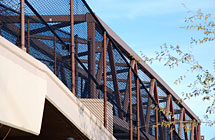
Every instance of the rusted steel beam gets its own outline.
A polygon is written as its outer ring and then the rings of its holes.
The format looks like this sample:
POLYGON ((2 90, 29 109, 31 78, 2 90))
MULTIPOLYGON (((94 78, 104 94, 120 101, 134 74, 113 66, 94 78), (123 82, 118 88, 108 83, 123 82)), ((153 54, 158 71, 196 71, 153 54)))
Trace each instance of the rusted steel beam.
POLYGON ((88 77, 88 75, 86 71, 78 66, 77 68, 78 74, 79 76, 80 74, 83 78, 87 79, 88 77))
MULTIPOLYGON (((107 84, 106 77, 107 77, 106 70, 106 52, 107 44, 106 39, 107 41, 106 32, 104 32, 103 39, 103 55, 100 56, 101 57, 100 60, 102 57, 103 56, 103 66, 104 80, 104 127, 107 128, 107 91, 106 82, 107 84)), ((101 73, 100 75, 102 75, 101 73)))
MULTIPOLYGON (((146 128, 145 127, 146 133, 148 133, 150 120, 151 111, 152 107, 151 109, 152 101, 152 100, 149 96, 148 98, 148 102, 146 116, 146 120, 145 124, 146 128)), ((152 79, 150 83, 150 93, 153 97, 154 87, 154 83, 155 79, 152 79)))
MULTIPOLYGON (((88 65, 89 73, 93 76, 95 77, 95 71, 96 73, 95 69, 96 65, 95 66, 96 57, 95 59, 96 54, 95 52, 96 48, 95 41, 95 24, 94 22, 90 22, 89 24, 88 22, 88 42, 89 40, 88 49, 88 65)), ((90 98, 96 98, 96 87, 94 81, 89 77, 91 76, 88 76, 89 80, 89 85, 88 85, 90 90, 89 92, 90 98)))
POLYGON ((197 126, 198 128, 197 132, 198 131, 197 135, 198 139, 199 140, 201 140, 201 123, 199 122, 197 126))
MULTIPOLYGON (((144 109, 142 101, 141 91, 140 93, 140 101, 139 99, 140 107, 140 116, 141 122, 141 126, 144 125, 145 125, 145 118, 144 109)), ((145 127, 143 127, 144 132, 145 131, 145 127)))
MULTIPOLYGON (((111 43, 109 42, 108 48, 107 48, 109 56, 109 60, 112 74, 114 89, 114 91, 117 103, 120 108, 122 107, 121 103, 121 99, 118 85, 117 76, 116 68, 114 60, 113 51, 113 47, 111 43)), ((121 111, 118 109, 119 118, 123 119, 123 115, 121 111)))
MULTIPOLYGON (((43 35, 35 34, 30 36, 32 37, 30 38, 38 39, 49 40, 53 40, 53 36, 49 36, 43 35)), ((78 43, 79 44, 86 44, 89 42, 87 40, 79 37, 77 37, 76 40, 78 43)), ((69 42, 72 40, 69 38, 61 37, 61 39, 65 42, 69 42)), ((97 40, 96 45, 97 46, 101 47, 102 46, 102 42, 98 42, 97 40)), ((87 52, 82 52, 82 53, 78 55, 81 56, 87 55, 87 52)), ((96 49, 96 52, 102 52, 102 49, 96 49)), ((66 57, 69 58, 71 57, 66 57)))
MULTIPOLYGON (((129 72, 129 115, 130 113, 129 118, 129 128, 130 136, 130 140, 133 140, 133 127, 132 112, 133 114, 132 109, 132 71, 130 67, 129 72)), ((133 60, 131 60, 130 63, 132 67, 134 67, 135 61, 133 60)))
POLYGON ((73 5, 73 0, 70 0, 70 36, 71 40, 70 45, 71 49, 70 47, 71 62, 71 89, 73 94, 75 94, 75 58, 74 54, 75 56, 74 47, 75 47, 74 44, 74 20, 73 5))
POLYGON ((170 94, 167 96, 166 109, 165 115, 168 119, 169 118, 169 114, 170 106, 171 95, 170 94))
MULTIPOLYGON (((153 86, 154 90, 154 96, 155 100, 159 106, 159 99, 157 91, 157 87, 156 80, 154 80, 154 88, 153 86)), ((156 119, 156 125, 158 125, 159 121, 159 112, 157 108, 155 111, 156 115, 155 113, 156 119)), ((155 130, 156 128, 156 140, 160 139, 159 138, 159 129, 159 127, 161 131, 161 127, 160 126, 156 126, 155 130)), ((162 133, 160 133, 160 135, 162 135, 162 133)), ((160 136, 161 137, 163 136, 160 136)))
MULTIPOLYGON (((170 111, 170 100, 171 100, 171 95, 170 94, 167 96, 167 101, 166 101, 166 109, 165 109, 165 115, 167 119, 169 120, 169 111, 170 111)), ((166 139, 167 136, 167 128, 166 127, 164 128, 164 139, 166 139)), ((170 135, 172 135, 170 134, 170 135)), ((171 137, 171 136, 170 137, 171 137)))
MULTIPOLYGON (((115 66, 126 67, 127 67, 127 64, 121 63, 115 63, 115 66)), ((83 63, 88 63, 88 60, 82 59, 79 60, 83 63)), ((107 62, 107 65, 111 66, 111 63, 109 62, 107 62)), ((99 61, 95 61, 96 64, 99 64, 99 61)), ((111 73, 111 75, 112 75, 112 74, 111 73)))
MULTIPOLYGON (((96 80, 98 83, 99 85, 101 83, 102 77, 102 72, 104 71, 103 66, 104 68, 104 63, 106 63, 106 60, 104 60, 104 56, 102 55, 104 55, 104 51, 102 51, 100 57, 99 61, 98 68, 96 76, 96 80)), ((98 97, 99 90, 96 90, 96 97, 98 97)), ((104 76, 103 78, 104 82, 106 80, 107 82, 106 76, 104 76)))
MULTIPOLYGON (((70 23, 70 15, 41 15, 42 18, 48 23, 65 22, 70 23)), ((92 17, 89 13, 84 14, 74 15, 74 24, 76 24, 84 22, 90 22, 94 21, 92 17), (90 18, 88 17, 91 16, 90 18)), ((0 20, 4 21, 8 23, 19 23, 20 21, 20 17, 18 16, 0 16, 0 20)), ((39 23, 41 22, 39 18, 36 16, 28 16, 30 24, 31 23, 39 23)))
POLYGON ((198 135, 197 129, 197 125, 195 123, 194 130, 194 134, 195 140, 199 140, 198 135))
POLYGON ((22 50, 26 51, 25 42, 25 16, 24 9, 25 11, 24 6, 24 0, 20 0, 20 20, 21 24, 20 22, 21 30, 20 34, 21 40, 20 38, 21 41, 20 46, 22 50))
POLYGON ((170 109, 171 115, 170 113, 171 117, 171 120, 173 123, 174 130, 176 130, 175 123, 174 113, 173 102, 172 96, 171 94, 170 105, 170 109))
POLYGON ((192 120, 191 132, 190 136, 190 140, 195 140, 193 139, 194 137, 194 130, 195 124, 195 120, 192 120))
MULTIPOLYGON (((67 23, 62 22, 64 23, 59 23, 49 26, 54 30, 55 30, 69 26, 70 26, 71 23, 67 22, 67 23)), ((50 30, 49 27, 41 27, 43 28, 39 28, 31 30, 30 33, 32 35, 40 33, 45 32, 50 30)))
MULTIPOLYGON (((158 140, 159 137, 157 136, 160 136, 160 139, 165 139, 165 135, 162 127, 164 127, 160 125, 156 127, 156 139, 158 140)), ((155 100, 159 106, 160 102, 164 102, 162 101, 164 100, 160 100, 159 99, 157 88, 157 83, 155 79, 154 82, 154 96, 155 100)), ((155 110, 156 114, 156 124, 161 123, 162 123, 161 114, 158 109, 155 110)), ((164 101, 165 103, 166 101, 165 99, 164 101)))
MULTIPOLYGON (((78 98, 78 85, 79 87, 78 82, 78 76, 79 78, 78 73, 78 62, 79 61, 75 60, 75 77, 76 75, 75 82, 75 87, 76 93, 75 94, 78 98)), ((78 56, 78 43, 77 38, 78 40, 78 35, 75 35, 75 54, 77 58, 78 56)))
MULTIPOLYGON (((171 119, 172 124, 173 122, 173 128, 172 127, 170 128, 175 130, 176 130, 175 121, 174 114, 173 101, 172 102, 173 98, 172 100, 172 95, 170 95, 170 111, 171 115, 170 113, 171 119)), ((171 130, 170 134, 170 136, 171 140, 173 139, 173 134, 171 130)))
MULTIPOLYGON (((84 51, 86 52, 82 52, 78 53, 78 57, 84 56, 88 55, 88 51, 84 51)), ((96 49, 96 51, 94 52, 98 53, 102 53, 104 51, 100 49, 96 49)), ((96 41, 96 46, 101 46, 97 44, 97 43, 96 41)), ((99 62, 101 61, 97 62, 97 63, 101 63, 99 62)))
MULTIPOLYGON (((37 34, 33 34, 35 35, 31 35, 31 38, 38 39, 48 40, 52 40, 55 38, 52 36, 43 35, 37 34)), ((70 38, 66 38, 62 37, 61 39, 65 42, 71 42, 71 39, 70 38)), ((87 40, 84 40, 84 44, 87 44, 87 40)))
MULTIPOLYGON (((123 108, 123 109, 127 114, 128 106, 129 101, 128 103, 129 99, 129 74, 126 80, 125 78, 126 82, 126 88, 125 93, 121 93, 120 91, 120 94, 124 94, 123 108)), ((118 82, 122 80, 118 79, 117 78, 118 82)), ((118 74, 118 71, 117 72, 118 74)), ((123 80, 124 82, 124 79, 123 80)))
MULTIPOLYGON (((139 83, 139 79, 138 78, 134 78, 136 79, 136 96, 137 102, 136 100, 137 104, 137 107, 136 108, 137 112, 136 113, 137 127, 137 140, 140 140, 140 107, 142 109, 140 106, 140 98, 141 100, 140 94, 139 83)), ((137 63, 135 63, 134 69, 137 75, 138 75, 138 72, 137 63)))
POLYGON ((183 122, 184 126, 184 132, 185 140, 189 140, 188 139, 187 127, 186 122, 185 109, 184 110, 183 118, 184 124, 183 122))
POLYGON ((184 108, 181 108, 180 119, 180 123, 179 121, 180 124, 178 130, 178 134, 181 138, 181 134, 183 127, 183 123, 184 125, 183 120, 184 112, 184 108))
MULTIPOLYGON (((49 36, 43 35, 33 34, 35 35, 31 35, 31 38, 38 39, 49 40, 53 40, 53 36, 49 36)), ((76 40, 78 44, 87 44, 88 42, 87 40, 79 37, 77 37, 76 40)), ((61 39, 65 42, 71 42, 71 39, 69 38, 61 37, 61 39)), ((86 52, 82 52, 78 54, 79 58, 81 56, 89 55, 88 54, 87 50, 86 52)), ((102 44, 102 42, 100 42, 96 41, 96 46, 100 47, 101 48, 102 44)), ((102 49, 97 49, 96 48, 96 52, 102 52, 102 49)), ((65 59, 70 59, 70 54, 69 56, 65 56, 65 59)))

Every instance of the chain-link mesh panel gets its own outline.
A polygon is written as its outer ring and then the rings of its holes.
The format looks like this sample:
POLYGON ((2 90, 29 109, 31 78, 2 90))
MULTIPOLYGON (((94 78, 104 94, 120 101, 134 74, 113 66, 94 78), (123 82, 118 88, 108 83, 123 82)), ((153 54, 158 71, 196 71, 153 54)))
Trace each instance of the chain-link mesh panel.
POLYGON ((18 1, 8 0, 2 0, 4 1, 0 1, 0 35, 4 37, 10 41, 18 46, 20 46, 20 18, 19 20, 20 13, 19 15, 20 7, 20 2, 17 0, 18 1))

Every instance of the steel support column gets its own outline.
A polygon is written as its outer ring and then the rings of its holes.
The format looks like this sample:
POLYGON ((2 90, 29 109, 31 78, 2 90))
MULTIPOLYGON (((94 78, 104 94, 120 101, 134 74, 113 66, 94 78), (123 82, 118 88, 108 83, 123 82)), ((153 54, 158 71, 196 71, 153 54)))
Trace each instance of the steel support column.
MULTIPOLYGON (((159 120, 159 111, 157 108, 155 111, 156 115, 155 113, 156 122, 156 126, 157 125, 155 129, 156 129, 156 140, 160 139, 159 138, 159 127, 161 126, 158 126, 159 120)), ((154 90, 154 96, 155 100, 159 106, 159 99, 157 91, 157 84, 155 79, 154 81, 154 85, 153 83, 154 87, 153 86, 154 90)))
POLYGON ((70 44, 71 46, 70 45, 71 49, 70 47, 71 62, 71 89, 73 94, 75 94, 75 63, 74 48, 74 22, 73 7, 73 0, 70 0, 70 25, 71 23, 70 28, 70 34, 71 40, 70 44))
POLYGON ((197 132, 198 134, 197 129, 197 125, 195 123, 194 130, 195 140, 199 140, 198 136, 197 132))
POLYGON ((169 115, 170 105, 171 96, 170 93, 167 97, 166 108, 165 113, 165 115, 168 119, 169 115))
MULTIPOLYGON (((165 109, 165 115, 167 119, 169 119, 170 101, 171 100, 171 95, 169 93, 167 97, 167 101, 166 101, 166 109, 165 109)), ((167 133, 169 133, 167 132, 167 128, 166 127, 164 128, 164 139, 166 139, 167 138, 167 133)), ((170 134, 170 135, 172 135, 170 134)), ((170 137, 171 137, 171 136, 170 137)))
POLYGON ((195 120, 192 120, 191 132, 190 136, 190 140, 195 140, 193 139, 194 137, 194 130, 195 124, 195 120))
MULTIPOLYGON (((173 103, 172 94, 170 97, 170 107, 171 117, 171 121, 173 124, 173 129, 171 126, 172 129, 176 130, 175 122, 174 113, 173 103)), ((171 130, 170 134, 171 140, 173 139, 173 134, 171 130)))
POLYGON ((183 118, 184 124, 183 122, 184 126, 184 130, 185 140, 188 140, 188 134, 186 129, 187 127, 186 122, 185 109, 184 110, 183 118))
MULTIPOLYGON (((75 94, 78 98, 78 85, 79 87, 78 82, 78 62, 79 61, 75 60, 75 78, 76 76, 75 81, 75 88, 76 92, 75 94)), ((78 56, 78 35, 75 35, 75 54, 77 58, 78 56)))
MULTIPOLYGON (((130 136, 130 140, 133 140, 133 127, 132 112, 132 71, 130 67, 129 72, 129 115, 130 113, 129 118, 129 128, 130 136)), ((131 60, 130 65, 131 63, 132 68, 134 66, 135 60, 131 60)))
POLYGON ((107 125, 107 90, 106 83, 107 81, 106 82, 107 78, 106 80, 107 75, 106 70, 106 46, 107 48, 106 44, 107 46, 106 39, 107 39, 106 36, 106 32, 104 32, 103 39, 103 67, 104 79, 103 77, 104 83, 104 126, 106 129, 107 125))
POLYGON ((197 132, 198 130, 198 135, 197 133, 198 137, 198 140, 201 140, 201 132, 200 134, 201 130, 201 127, 200 129, 201 125, 201 122, 198 122, 198 127, 197 125, 198 129, 197 132))
POLYGON ((20 38, 21 41, 20 46, 22 50, 26 51, 25 42, 25 18, 24 7, 24 3, 25 1, 24 0, 20 0, 20 23, 21 21, 20 25, 21 29, 21 34, 20 32, 21 40, 20 38))
MULTIPOLYGON (((136 114, 137 126, 137 140, 140 140, 140 94, 139 83, 139 79, 138 78, 134 78, 136 79, 136 96, 137 102, 136 100, 137 104, 136 110, 137 110, 136 114)), ((137 63, 135 63, 134 69, 137 75, 138 75, 138 70, 137 63)))
POLYGON ((180 120, 179 123, 180 123, 178 131, 179 136, 181 137, 181 134, 183 127, 184 122, 183 124, 184 111, 184 108, 181 108, 180 116, 180 120))
MULTIPOLYGON (((88 42, 89 40, 88 47, 88 68, 91 75, 95 77, 95 67, 96 57, 95 59, 96 53, 95 36, 95 23, 93 22, 89 22, 88 25, 88 42)), ((96 98, 96 87, 94 82, 90 76, 88 76, 89 82, 89 94, 90 98, 96 98)))

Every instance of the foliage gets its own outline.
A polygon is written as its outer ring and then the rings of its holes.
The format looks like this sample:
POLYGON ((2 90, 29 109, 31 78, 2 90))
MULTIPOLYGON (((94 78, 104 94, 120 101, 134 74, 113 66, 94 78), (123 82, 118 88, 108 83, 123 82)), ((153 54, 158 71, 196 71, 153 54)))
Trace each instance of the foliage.
MULTIPOLYGON (((196 96, 202 95, 204 101, 207 100, 212 102, 207 108, 205 117, 206 119, 208 118, 208 114, 212 114, 215 113, 215 93, 214 95, 215 87, 215 74, 210 72, 207 68, 200 65, 193 54, 187 50, 184 50, 179 46, 168 45, 164 44, 164 45, 160 47, 160 51, 155 52, 155 57, 150 58, 142 54, 142 56, 146 63, 148 63, 152 64, 154 61, 163 62, 165 67, 166 66, 171 69, 184 65, 188 65, 188 69, 185 71, 190 71, 194 74, 196 74, 195 78, 192 82, 187 85, 191 90, 191 92, 183 93, 183 100, 186 100, 196 96)), ((204 45, 204 47, 207 47, 207 42, 215 41, 215 23, 213 20, 214 16, 211 14, 203 14, 199 9, 195 14, 189 17, 185 18, 185 24, 182 28, 186 30, 193 30, 200 32, 201 36, 201 37, 197 39, 192 37, 190 42, 192 46, 204 45)), ((183 79, 187 77, 187 74, 179 76, 175 81, 174 84, 177 84, 176 85, 181 83, 183 79)), ((210 120, 206 122, 210 125, 214 125, 215 121, 210 120)), ((215 61, 211 62, 214 67, 214 72, 215 70, 215 61)))

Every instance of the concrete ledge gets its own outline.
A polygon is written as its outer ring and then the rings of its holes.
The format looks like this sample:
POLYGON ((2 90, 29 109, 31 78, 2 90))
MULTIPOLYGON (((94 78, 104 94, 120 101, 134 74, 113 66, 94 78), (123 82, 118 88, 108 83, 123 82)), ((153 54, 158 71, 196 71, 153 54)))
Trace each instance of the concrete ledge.
MULTIPOLYGON (((48 67, 25 52, 7 40, 0 36, 0 56, 6 60, 11 62, 17 65, 23 69, 23 71, 27 71, 36 77, 38 77, 43 80, 47 83, 46 88, 45 98, 51 102, 62 114, 66 117, 86 136, 90 139, 101 140, 111 140, 109 139, 115 140, 114 136, 106 129, 103 125, 79 100, 79 99, 74 96, 70 91, 53 73, 48 67)), ((16 81, 23 80, 27 88, 29 83, 23 79, 13 79, 16 81)), ((15 70, 13 71, 17 74, 22 74, 15 70)), ((35 134, 37 134, 35 130, 32 130, 35 134)), ((26 100, 31 100, 33 99, 28 99, 26 96, 26 100)), ((10 126, 12 127, 19 128, 15 126, 10 126)), ((0 97, 1 95, 3 93, 0 93, 0 97)), ((45 100, 44 98, 40 100, 45 100)), ((26 129, 31 129, 30 127, 26 129)), ((0 64, 3 68, 2 64, 0 64)), ((41 122, 39 125, 41 126, 41 122)), ((25 91, 25 89, 22 90, 25 91)), ((9 64, 12 65, 14 64, 9 64)), ((13 93, 16 94, 18 93, 13 93)), ((31 94, 33 93, 28 93, 31 94)))

